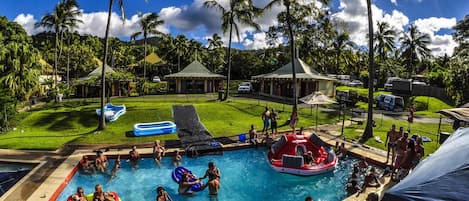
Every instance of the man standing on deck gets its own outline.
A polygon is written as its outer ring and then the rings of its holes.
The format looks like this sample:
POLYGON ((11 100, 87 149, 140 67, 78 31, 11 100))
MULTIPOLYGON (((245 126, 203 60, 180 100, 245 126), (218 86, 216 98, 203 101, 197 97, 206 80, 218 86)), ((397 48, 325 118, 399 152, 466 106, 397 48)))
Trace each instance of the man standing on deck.
POLYGON ((385 142, 385 146, 387 146, 388 147, 387 152, 387 157, 386 164, 387 164, 389 159, 390 151, 392 151, 392 157, 391 166, 393 165, 395 158, 395 152, 396 142, 401 136, 400 137, 400 132, 396 131, 396 126, 397 125, 393 124, 391 130, 388 131, 387 134, 385 142))
POLYGON ((268 130, 270 122, 270 112, 268 107, 265 107, 265 111, 263 112, 261 117, 263 121, 263 128, 262 133, 263 135, 265 131, 267 135, 268 134, 268 130))

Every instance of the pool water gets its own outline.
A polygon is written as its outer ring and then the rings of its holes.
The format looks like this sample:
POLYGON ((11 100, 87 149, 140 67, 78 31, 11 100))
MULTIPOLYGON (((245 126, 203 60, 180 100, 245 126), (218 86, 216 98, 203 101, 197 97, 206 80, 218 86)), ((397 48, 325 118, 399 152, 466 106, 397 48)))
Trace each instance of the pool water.
MULTIPOLYGON (((198 176, 202 176, 207 168, 207 163, 213 161, 221 172, 221 186, 218 197, 220 201, 260 201, 265 200, 276 201, 303 200, 307 196, 312 196, 315 201, 322 200, 332 201, 345 199, 346 195, 344 188, 347 179, 352 170, 352 165, 357 159, 351 159, 339 162, 337 170, 330 173, 309 177, 303 177, 279 173, 273 170, 266 161, 266 149, 246 149, 235 151, 225 151, 223 156, 205 156, 197 158, 189 158, 183 157, 182 165, 189 169, 198 176)), ((77 172, 67 186, 58 197, 58 201, 64 201, 67 197, 75 192, 77 187, 83 187, 86 194, 93 193, 95 184, 102 184, 105 191, 114 191, 118 193, 123 201, 140 201, 155 200, 156 196, 155 189, 159 186, 163 186, 174 200, 209 201, 208 190, 197 192, 194 196, 188 197, 177 194, 178 185, 171 178, 171 173, 174 168, 170 157, 165 157, 162 162, 162 167, 158 168, 153 160, 148 158, 140 161, 138 170, 132 170, 130 163, 123 160, 121 169, 118 171, 117 178, 110 180, 108 175, 100 174, 88 175, 77 172)), ((115 160, 111 160, 109 166, 113 166, 115 160)))
POLYGON ((0 197, 4 194, 26 175, 29 173, 34 166, 34 164, 12 163, 4 162, 0 162, 0 197))
POLYGON ((26 164, 12 163, 8 163, 0 162, 0 172, 11 172, 27 170, 31 170, 34 166, 34 164, 26 164))

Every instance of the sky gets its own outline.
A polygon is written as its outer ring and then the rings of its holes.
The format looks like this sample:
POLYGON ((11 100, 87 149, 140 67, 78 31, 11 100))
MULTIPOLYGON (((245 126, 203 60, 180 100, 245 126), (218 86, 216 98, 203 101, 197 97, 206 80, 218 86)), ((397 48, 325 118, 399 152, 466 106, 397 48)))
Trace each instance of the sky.
MULTIPOLYGON (((110 34, 123 40, 129 40, 131 34, 140 30, 138 13, 156 12, 166 23, 158 28, 160 31, 174 35, 183 34, 189 38, 194 39, 206 44, 209 37, 214 33, 221 35, 226 46, 228 39, 228 34, 223 34, 220 27, 220 12, 212 9, 208 9, 203 6, 204 0, 124 0, 126 21, 122 23, 120 11, 116 3, 113 10, 110 34)), ((377 21, 386 21, 400 31, 405 31, 410 24, 415 24, 421 32, 429 34, 431 39, 429 48, 433 50, 433 56, 451 55, 456 44, 451 37, 452 27, 469 13, 469 0, 372 0, 372 10, 375 27, 377 21)), ((28 34, 32 35, 44 31, 44 29, 34 27, 35 23, 39 21, 43 15, 52 11, 58 0, 3 0, 0 9, 0 16, 5 16, 10 20, 15 21, 24 27, 28 34)), ((366 36, 368 29, 366 7, 366 0, 333 0, 331 7, 332 15, 335 21, 346 23, 352 41, 361 46, 367 46, 366 36)), ((105 32, 109 0, 78 0, 79 8, 84 13, 79 18, 84 22, 75 30, 82 34, 89 34, 102 37, 105 32)), ((260 49, 268 47, 265 32, 270 26, 278 24, 276 16, 284 8, 280 6, 276 6, 255 21, 262 26, 260 32, 246 26, 240 26, 240 41, 235 36, 233 47, 241 49, 260 49)), ((263 8, 270 0, 253 0, 255 5, 263 8)), ((229 0, 216 0, 226 6, 229 0)), ((287 41, 279 39, 277 44, 287 41)), ((310 2, 313 0, 301 0, 305 2, 310 2)))

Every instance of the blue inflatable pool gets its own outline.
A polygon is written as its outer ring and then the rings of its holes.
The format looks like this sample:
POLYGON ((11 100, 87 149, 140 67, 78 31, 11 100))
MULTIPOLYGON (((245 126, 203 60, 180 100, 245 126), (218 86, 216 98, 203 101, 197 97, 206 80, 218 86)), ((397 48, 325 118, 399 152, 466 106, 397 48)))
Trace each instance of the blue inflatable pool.
POLYGON ((136 136, 140 136, 157 135, 173 133, 177 132, 176 131, 176 124, 170 121, 164 121, 162 122, 142 123, 135 124, 133 129, 135 137, 136 136))
MULTIPOLYGON (((111 103, 107 103, 104 108, 104 113, 106 121, 112 122, 116 120, 127 111, 125 105, 115 106, 117 105, 112 105, 111 103)), ((101 109, 96 109, 96 112, 99 117, 101 114, 101 109)))
MULTIPOLYGON (((182 166, 180 166, 174 169, 172 173, 172 178, 174 182, 179 183, 183 175, 183 174, 187 173, 191 173, 191 171, 186 168, 182 166)), ((192 185, 190 190, 197 192, 202 190, 202 184, 198 183, 199 184, 194 184, 192 185)), ((196 181, 198 179, 194 178, 190 178, 189 181, 190 182, 196 181)))

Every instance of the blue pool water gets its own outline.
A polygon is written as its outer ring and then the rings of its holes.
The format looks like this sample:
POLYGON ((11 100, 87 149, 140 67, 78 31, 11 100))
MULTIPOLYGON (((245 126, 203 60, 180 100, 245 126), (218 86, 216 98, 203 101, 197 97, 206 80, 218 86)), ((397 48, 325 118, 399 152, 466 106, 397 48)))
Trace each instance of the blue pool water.
MULTIPOLYGON (((197 158, 189 158, 183 157, 182 165, 186 167, 198 176, 203 176, 209 161, 214 161, 221 172, 221 187, 218 197, 220 201, 260 201, 264 200, 279 201, 294 201, 303 200, 308 195, 313 196, 315 201, 322 200, 332 201, 345 199, 346 195, 344 188, 345 183, 352 170, 352 164, 357 160, 351 159, 344 161, 340 161, 337 170, 331 173, 309 177, 303 177, 279 173, 273 170, 266 161, 266 149, 245 149, 237 151, 225 151, 223 156, 205 156, 197 158)), ((128 161, 122 161, 122 167, 118 172, 118 177, 109 182, 109 176, 101 174, 89 175, 77 173, 58 197, 58 201, 64 201, 67 197, 75 192, 78 186, 83 187, 86 194, 93 193, 95 184, 102 184, 105 191, 114 191, 118 193, 123 201, 139 201, 156 200, 156 187, 163 186, 174 200, 208 201, 208 191, 197 192, 195 196, 189 197, 182 196, 177 194, 178 185, 171 179, 171 173, 174 168, 169 157, 164 157, 161 169, 157 167, 153 159, 145 159, 141 161, 137 170, 132 170, 128 161)), ((115 160, 111 160, 110 164, 111 168, 115 160)))

